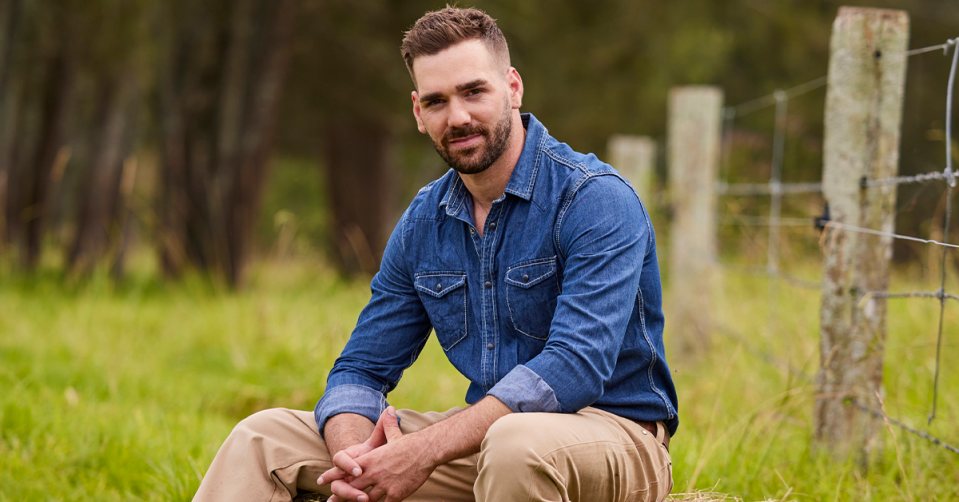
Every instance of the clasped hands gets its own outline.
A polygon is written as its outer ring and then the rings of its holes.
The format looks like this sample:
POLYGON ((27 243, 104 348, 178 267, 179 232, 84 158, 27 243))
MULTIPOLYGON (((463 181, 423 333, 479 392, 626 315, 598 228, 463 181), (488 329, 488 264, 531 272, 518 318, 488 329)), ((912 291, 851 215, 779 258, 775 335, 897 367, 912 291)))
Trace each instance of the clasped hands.
POLYGON ((335 454, 332 459, 334 467, 321 475, 316 482, 321 486, 329 483, 333 494, 327 502, 376 502, 385 498, 385 502, 398 502, 409 496, 425 482, 436 466, 429 457, 424 445, 418 445, 414 434, 404 436, 399 427, 395 409, 391 405, 381 414, 369 439, 364 442, 345 449, 335 454))

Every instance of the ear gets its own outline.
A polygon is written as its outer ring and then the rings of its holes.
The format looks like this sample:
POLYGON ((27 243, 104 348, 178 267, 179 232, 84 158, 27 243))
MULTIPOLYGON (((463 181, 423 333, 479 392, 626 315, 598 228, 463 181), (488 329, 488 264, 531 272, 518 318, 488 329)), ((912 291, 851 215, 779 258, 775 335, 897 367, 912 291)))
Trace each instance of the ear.
POLYGON ((419 132, 426 134, 426 129, 421 117, 421 109, 420 104, 418 99, 418 95, 417 91, 411 91, 411 97, 413 105, 413 112, 417 125, 419 132))
POLYGON ((518 72, 514 67, 510 67, 507 76, 507 81, 509 86, 511 105, 513 109, 519 109, 522 105, 522 100, 524 89, 522 79, 518 72))

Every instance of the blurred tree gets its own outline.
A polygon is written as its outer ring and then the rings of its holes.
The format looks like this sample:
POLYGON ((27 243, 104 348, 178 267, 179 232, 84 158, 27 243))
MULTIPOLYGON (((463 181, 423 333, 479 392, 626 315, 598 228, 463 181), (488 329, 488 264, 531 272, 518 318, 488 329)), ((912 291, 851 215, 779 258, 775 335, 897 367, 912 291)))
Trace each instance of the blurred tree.
POLYGON ((164 63, 158 77, 159 114, 161 121, 162 187, 159 197, 160 229, 159 242, 162 267, 166 275, 179 276, 187 262, 219 274, 234 287, 242 282, 244 261, 248 256, 249 240, 260 199, 274 135, 279 95, 286 73, 295 4, 294 0, 253 0, 192 2, 187 0, 167 4, 169 18, 163 24, 164 63))
POLYGON ((4 77, 2 137, 2 159, 5 163, 7 195, 6 201, 6 233, 8 241, 16 244, 19 249, 21 267, 29 270, 35 268, 40 258, 42 239, 49 214, 50 179, 55 163, 64 163, 67 157, 63 149, 66 143, 65 126, 77 69, 75 25, 71 14, 76 2, 25 2, 12 1, 5 8, 8 17, 7 48, 4 62, 11 76, 4 77))
MULTIPOLYGON (((426 11, 445 4, 426 0, 0 0, 0 250, 18 251, 23 267, 35 267, 43 244, 63 245, 67 264, 76 272, 110 258, 119 271, 131 223, 121 187, 130 187, 136 158, 160 157, 155 219, 147 210, 137 214, 158 249, 164 273, 176 277, 189 265, 216 273, 232 284, 240 283, 275 136, 283 156, 321 158, 323 162, 294 162, 299 166, 323 166, 323 178, 329 212, 329 255, 347 273, 375 271, 391 226, 415 190, 447 169, 411 120, 409 93, 413 87, 398 51, 403 32, 426 11)), ((825 74, 829 29, 840 3, 907 9, 912 17, 913 47, 935 44, 956 36, 959 3, 930 0, 785 0, 773 3, 756 0, 596 0, 590 3, 572 0, 475 0, 474 4, 497 18, 511 45, 512 57, 526 84, 524 110, 537 114, 556 136, 579 150, 601 152, 611 133, 665 134, 665 96, 670 86, 701 83, 722 85, 731 106, 825 74)), ((903 132, 902 173, 909 174, 942 169, 944 89, 949 63, 935 53, 910 58, 903 132)), ((823 106, 821 93, 790 100, 784 179, 819 180, 823 106)), ((772 109, 735 119, 729 181, 762 181, 769 173, 772 109)), ((898 226, 928 233, 944 215, 941 187, 901 187, 898 226)), ((764 201, 742 201, 739 211, 762 213, 764 201)), ((916 257, 922 252, 897 243, 896 256, 916 257)), ((797 216, 811 211, 807 204, 790 208, 797 216)))
POLYGON ((8 190, 10 167, 12 159, 12 148, 15 136, 14 131, 14 123, 17 116, 16 97, 19 93, 16 87, 17 81, 10 76, 14 74, 14 59, 17 36, 20 26, 21 0, 8 0, 0 3, 0 252, 10 243, 12 238, 8 231, 7 212, 8 190))
POLYGON ((298 43, 293 62, 297 80, 291 81, 290 96, 298 107, 306 103, 313 116, 306 128, 319 138, 314 147, 323 155, 331 212, 332 258, 346 274, 376 272, 392 226, 397 218, 398 180, 404 167, 398 163, 397 143, 406 137, 398 131, 411 123, 409 95, 412 85, 399 52, 403 31, 425 11, 431 2, 386 0, 319 0, 306 3, 297 30, 298 43))
POLYGON ((145 49, 148 45, 145 28, 148 5, 146 1, 114 0, 88 0, 75 15, 84 44, 82 59, 90 84, 87 92, 94 104, 90 119, 93 125, 92 130, 78 133, 89 147, 82 149, 86 157, 78 169, 80 175, 76 188, 75 208, 76 220, 72 240, 67 250, 67 267, 71 273, 86 273, 102 260, 112 258, 114 275, 119 276, 123 268, 122 259, 127 241, 125 224, 128 220, 124 196, 131 189, 136 165, 130 158, 138 135, 137 118, 141 103, 141 82, 146 76, 142 68, 145 49))

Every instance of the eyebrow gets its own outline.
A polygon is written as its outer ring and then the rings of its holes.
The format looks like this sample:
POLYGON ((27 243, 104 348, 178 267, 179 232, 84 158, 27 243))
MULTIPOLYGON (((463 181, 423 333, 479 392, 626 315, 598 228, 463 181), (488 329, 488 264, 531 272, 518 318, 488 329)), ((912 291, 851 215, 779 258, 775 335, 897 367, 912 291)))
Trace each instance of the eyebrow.
MULTIPOLYGON (((461 92, 465 90, 481 87, 489 83, 484 79, 477 79, 466 83, 457 85, 455 88, 457 92, 461 92)), ((441 92, 435 92, 433 93, 427 94, 420 97, 420 102, 424 103, 432 101, 443 96, 441 92)))

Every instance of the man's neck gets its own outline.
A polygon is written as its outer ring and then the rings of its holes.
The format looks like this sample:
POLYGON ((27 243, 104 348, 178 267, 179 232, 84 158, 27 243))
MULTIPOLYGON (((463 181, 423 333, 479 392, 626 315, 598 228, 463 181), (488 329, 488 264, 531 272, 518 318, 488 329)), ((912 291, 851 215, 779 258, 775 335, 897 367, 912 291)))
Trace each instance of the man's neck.
POLYGON ((499 159, 483 172, 475 174, 460 174, 461 179, 473 198, 474 206, 483 209, 482 214, 486 214, 491 206, 492 202, 502 197, 515 167, 520 157, 525 143, 526 131, 518 111, 515 109, 513 123, 508 146, 499 159))

